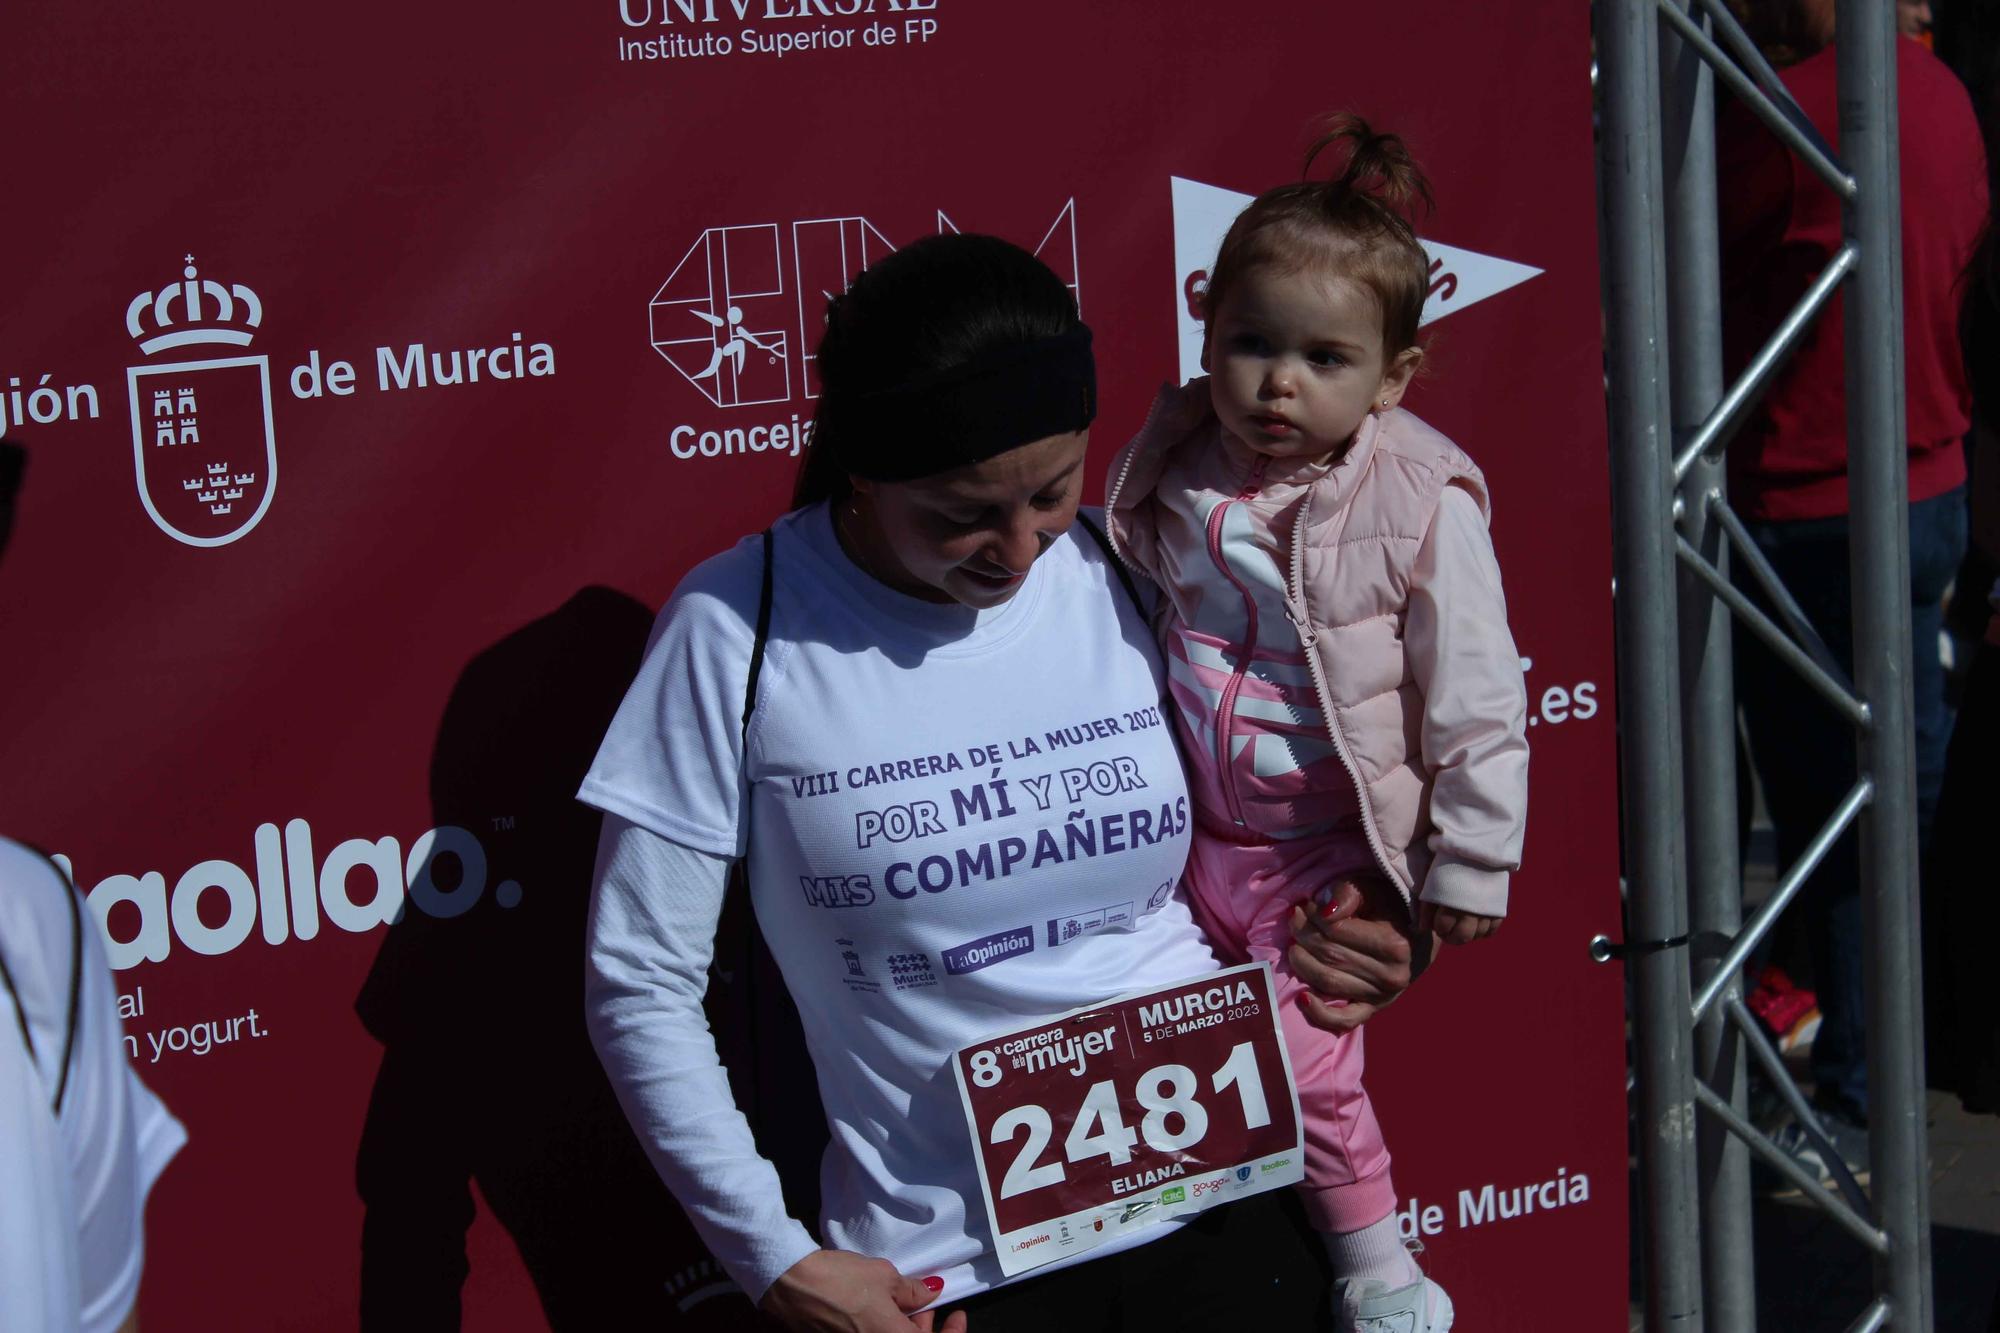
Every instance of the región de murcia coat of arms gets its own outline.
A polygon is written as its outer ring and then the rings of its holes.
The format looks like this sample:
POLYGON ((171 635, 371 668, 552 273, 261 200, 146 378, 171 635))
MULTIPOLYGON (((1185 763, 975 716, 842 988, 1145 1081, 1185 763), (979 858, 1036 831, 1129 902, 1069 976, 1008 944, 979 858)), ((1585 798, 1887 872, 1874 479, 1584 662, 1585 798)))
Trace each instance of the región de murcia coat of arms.
MULTIPOLYGON (((152 361, 128 368, 136 484, 141 502, 155 523, 175 540, 197 547, 217 547, 235 541, 256 526, 270 506, 275 491, 276 463, 268 356, 237 355, 195 360, 152 361)), ((126 311, 126 328, 147 357, 187 348, 247 348, 263 318, 262 302, 251 288, 200 277, 190 254, 181 280, 134 296, 126 311)))

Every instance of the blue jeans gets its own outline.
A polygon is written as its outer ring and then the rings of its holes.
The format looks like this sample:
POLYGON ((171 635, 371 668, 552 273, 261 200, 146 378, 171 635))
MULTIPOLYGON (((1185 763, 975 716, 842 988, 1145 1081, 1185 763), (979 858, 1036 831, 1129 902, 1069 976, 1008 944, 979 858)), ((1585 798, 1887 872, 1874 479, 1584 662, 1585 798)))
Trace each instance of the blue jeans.
MULTIPOLYGON (((1857 779, 1856 746, 1852 726, 1741 627, 1734 636, 1736 694, 1753 760, 1771 814, 1780 869, 1795 861, 1857 779)), ((1851 831, 1830 851, 1799 899, 1823 1022, 1811 1052, 1818 1100, 1865 1124, 1867 1102, 1862 922, 1857 839, 1851 831)), ((1913 697, 1920 847, 1927 844, 1941 784, 1951 725, 1938 649, 1943 596, 1966 546, 1966 512, 1963 488, 1909 506, 1913 697)), ((1751 535, 1844 670, 1853 672, 1853 637, 1848 516, 1748 524, 1751 535)), ((1732 565, 1732 578, 1759 606, 1769 606, 1740 560, 1732 565)))

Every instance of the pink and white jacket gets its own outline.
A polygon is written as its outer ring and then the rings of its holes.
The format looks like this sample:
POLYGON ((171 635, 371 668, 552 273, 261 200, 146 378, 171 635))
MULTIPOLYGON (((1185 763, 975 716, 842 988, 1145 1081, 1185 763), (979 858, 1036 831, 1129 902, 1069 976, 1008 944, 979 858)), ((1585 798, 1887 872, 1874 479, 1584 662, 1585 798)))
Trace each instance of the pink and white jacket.
MULTIPOLYGON (((1179 635, 1173 595, 1163 599, 1160 628, 1184 680, 1234 664, 1235 678, 1203 691, 1211 706, 1198 721, 1183 714, 1223 768, 1257 769, 1236 732, 1239 708, 1317 715, 1359 800, 1361 823, 1375 860, 1406 897, 1484 915, 1505 915, 1509 873, 1518 867, 1526 819, 1526 690, 1485 523, 1489 509, 1482 475, 1466 454, 1411 413, 1399 409, 1367 417, 1350 449, 1331 466, 1301 471, 1296 503, 1241 507, 1288 520, 1288 530, 1267 533, 1271 552, 1285 554, 1270 590, 1294 630, 1318 709, 1257 695, 1284 666, 1268 667, 1256 685, 1244 679, 1255 645, 1196 664, 1202 636, 1179 635)), ((1204 379, 1162 390, 1143 428, 1114 461, 1106 507, 1111 539, 1126 562, 1173 592, 1197 566, 1223 580, 1208 551, 1177 549, 1200 540, 1162 505, 1162 486, 1186 488, 1216 452, 1249 458, 1248 447, 1223 434, 1204 379)), ((1265 471, 1246 473, 1244 500, 1255 496, 1265 471)), ((1253 830, 1260 820, 1238 807, 1227 812, 1253 830)), ((1253 617, 1252 589, 1236 586, 1253 617)), ((1309 819, 1317 804, 1307 798, 1297 812, 1309 819)))

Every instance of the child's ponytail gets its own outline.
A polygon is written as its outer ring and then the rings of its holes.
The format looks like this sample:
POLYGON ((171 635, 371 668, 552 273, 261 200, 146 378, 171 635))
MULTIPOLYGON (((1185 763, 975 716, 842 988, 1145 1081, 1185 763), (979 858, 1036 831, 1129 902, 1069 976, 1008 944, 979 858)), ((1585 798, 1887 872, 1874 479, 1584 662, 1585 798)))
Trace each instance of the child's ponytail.
POLYGON ((1408 220, 1435 207, 1428 181, 1399 135, 1376 133, 1362 117, 1343 111, 1327 118, 1324 131, 1306 151, 1300 178, 1310 180, 1313 166, 1321 153, 1345 143, 1350 147, 1344 171, 1324 186, 1329 206, 1334 209, 1356 197, 1373 201, 1396 216, 1408 220))

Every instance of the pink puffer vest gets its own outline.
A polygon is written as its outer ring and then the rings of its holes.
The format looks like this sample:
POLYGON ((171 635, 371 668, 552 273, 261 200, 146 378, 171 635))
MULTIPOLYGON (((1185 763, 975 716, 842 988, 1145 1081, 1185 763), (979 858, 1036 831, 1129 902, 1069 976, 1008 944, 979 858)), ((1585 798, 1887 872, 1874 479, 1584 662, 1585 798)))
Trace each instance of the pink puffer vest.
MULTIPOLYGON (((1414 680, 1402 637, 1412 571, 1447 485, 1465 488, 1487 512, 1487 494, 1481 472, 1463 451, 1412 414, 1399 409, 1367 418, 1348 454, 1310 490, 1293 526, 1287 606, 1304 645, 1332 738, 1357 782, 1376 857, 1412 903, 1421 888, 1426 900, 1492 915, 1504 914, 1508 872, 1518 866, 1519 832, 1493 838, 1491 847, 1461 848, 1434 866, 1430 845, 1432 777, 1420 757, 1425 700, 1414 680)), ((1115 548, 1135 569, 1158 579, 1157 534, 1147 500, 1180 449, 1220 447, 1206 378, 1162 390, 1144 426, 1113 463, 1106 515, 1115 548)), ((1525 692, 1516 661, 1505 665, 1512 678, 1493 681, 1520 698, 1507 732, 1521 739, 1517 761, 1519 806, 1525 811, 1525 692)))

